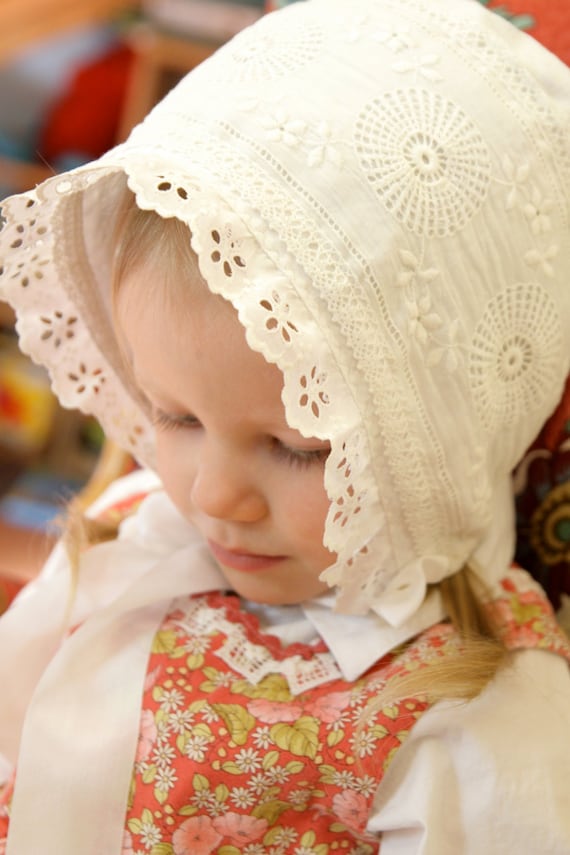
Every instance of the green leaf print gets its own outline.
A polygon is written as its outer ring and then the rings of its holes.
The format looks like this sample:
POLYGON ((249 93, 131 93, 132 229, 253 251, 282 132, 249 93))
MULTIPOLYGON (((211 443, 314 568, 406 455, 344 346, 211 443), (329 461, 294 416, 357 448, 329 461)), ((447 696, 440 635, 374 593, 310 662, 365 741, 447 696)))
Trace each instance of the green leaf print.
POLYGON ((229 732, 232 740, 238 745, 244 745, 247 741, 249 732, 256 726, 256 721, 250 713, 242 707, 236 704, 212 704, 212 709, 221 717, 229 732))
POLYGON ((252 815, 257 818, 267 820, 268 825, 274 825, 277 821, 280 815, 290 807, 289 803, 278 800, 273 800, 257 805, 252 811, 252 815))
POLYGON ((150 855, 174 855, 174 850, 172 845, 167 843, 161 843, 154 845, 150 851, 150 855))
POLYGON ((269 752, 264 756, 263 761, 263 769, 266 770, 270 768, 275 765, 278 761, 280 756, 278 751, 274 750, 269 752))
POLYGON ((243 770, 238 767, 233 761, 228 761, 223 763, 221 767, 224 771, 230 774, 240 775, 243 774, 243 770))
MULTIPOLYGON (((144 769, 142 777, 143 783, 148 784, 152 783, 156 776, 157 768, 154 764, 149 766, 144 769)), ((152 815, 151 820, 152 822, 152 815)))
POLYGON ((270 731, 272 740, 281 748, 289 751, 298 756, 304 756, 315 759, 319 743, 318 737, 319 725, 317 719, 307 716, 303 716, 292 724, 275 724, 270 731))
POLYGON ((209 790, 209 781, 204 775, 198 774, 193 775, 193 786, 195 791, 200 792, 209 790))
POLYGON ((216 799, 219 803, 224 803, 227 799, 229 795, 229 788, 225 784, 221 783, 222 784, 217 785, 214 792, 216 799))
POLYGON ((174 630, 163 630, 156 633, 154 637, 151 649, 152 653, 159 654, 165 653, 176 658, 183 656, 185 652, 181 646, 177 651, 177 646, 178 636, 174 630))
POLYGON ((168 788, 164 788, 157 786, 154 789, 154 796, 159 804, 163 804, 167 801, 169 792, 168 788))
POLYGON ((283 676, 276 674, 270 674, 254 685, 244 680, 237 681, 233 684, 232 688, 234 692, 241 694, 252 699, 262 699, 274 701, 289 701, 293 699, 287 681, 283 676))

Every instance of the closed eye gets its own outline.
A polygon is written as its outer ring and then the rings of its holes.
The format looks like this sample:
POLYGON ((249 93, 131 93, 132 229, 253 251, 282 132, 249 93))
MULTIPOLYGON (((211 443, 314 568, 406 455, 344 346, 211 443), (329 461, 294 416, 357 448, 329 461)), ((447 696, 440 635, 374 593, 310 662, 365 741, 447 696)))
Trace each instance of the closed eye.
POLYGON ((200 422, 193 416, 188 414, 181 416, 169 414, 155 407, 152 412, 152 424, 158 430, 179 430, 183 428, 194 428, 200 426, 200 422))
POLYGON ((277 458, 282 460, 292 466, 301 467, 307 467, 317 463, 323 463, 327 458, 330 452, 330 446, 328 445, 313 449, 304 449, 288 446, 278 439, 274 439, 272 445, 273 452, 277 458))

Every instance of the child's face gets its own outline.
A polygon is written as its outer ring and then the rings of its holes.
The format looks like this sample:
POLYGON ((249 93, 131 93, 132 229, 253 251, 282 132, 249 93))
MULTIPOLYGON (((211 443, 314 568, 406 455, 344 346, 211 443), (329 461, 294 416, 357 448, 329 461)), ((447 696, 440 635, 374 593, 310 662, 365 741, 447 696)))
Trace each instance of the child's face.
POLYGON ((329 445, 315 439, 306 439, 287 425, 280 395, 283 384, 281 372, 249 348, 233 307, 201 286, 189 289, 188 304, 167 309, 161 296, 147 298, 141 286, 148 278, 143 271, 132 274, 124 283, 118 301, 118 324, 127 344, 137 383, 152 405, 156 429, 157 467, 166 490, 182 514, 200 530, 233 590, 249 600, 272 604, 290 604, 304 601, 328 589, 317 577, 335 558, 321 543, 329 502, 323 486, 323 471, 329 445))

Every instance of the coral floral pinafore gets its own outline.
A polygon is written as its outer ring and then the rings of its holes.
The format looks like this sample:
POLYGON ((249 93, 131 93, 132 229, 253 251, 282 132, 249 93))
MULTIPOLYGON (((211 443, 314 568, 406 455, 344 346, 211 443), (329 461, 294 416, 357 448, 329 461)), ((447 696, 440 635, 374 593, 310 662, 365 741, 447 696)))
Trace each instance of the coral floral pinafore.
MULTIPOLYGON (((366 706, 388 679, 428 665, 459 643, 448 623, 434 626, 403 647, 389 653, 356 682, 335 679, 292 695, 286 679, 276 670, 253 685, 228 663, 241 655, 269 654, 283 664, 294 656, 309 674, 327 650, 324 644, 283 646, 280 641, 259 631, 257 620, 242 610, 238 596, 218 593, 178 600, 155 637, 148 664, 137 749, 127 807, 122 855, 331 855, 336 851, 360 855, 379 852, 379 841, 366 834, 366 823, 376 791, 393 756, 428 706, 423 700, 407 699, 367 714, 366 706)), ((554 621, 551 608, 537 589, 516 592, 516 571, 503 582, 504 596, 493 605, 504 626, 504 639, 509 648, 539 647, 570 658, 569 643, 554 621)), ((0 854, 8 830, 10 793, 5 793, 0 815, 0 854)))

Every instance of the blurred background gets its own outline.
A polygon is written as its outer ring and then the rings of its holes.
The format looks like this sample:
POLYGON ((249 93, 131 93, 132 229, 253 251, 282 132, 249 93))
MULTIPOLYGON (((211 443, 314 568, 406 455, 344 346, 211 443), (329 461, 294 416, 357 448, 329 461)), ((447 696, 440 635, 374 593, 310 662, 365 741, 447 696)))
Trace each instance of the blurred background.
MULTIPOLYGON (((29 189, 47 177, 97 157, 126 136, 132 126, 142 119, 155 102, 182 76, 240 30, 265 14, 293 0, 8 0, 0 1, 0 201, 9 194, 29 189)), ((135 464, 106 442, 98 424, 80 414, 62 411, 51 393, 47 376, 19 352, 13 314, 7 305, 0 303, 0 574, 17 585, 34 576, 58 531, 58 520, 68 501, 77 495, 87 503, 110 477, 130 470, 135 464)), ((570 65, 570 0, 478 0, 539 40, 570 65)), ((534 560, 550 585, 557 572, 563 574, 554 596, 570 590, 570 514, 568 510, 565 546, 545 568, 542 556, 524 554, 525 563, 534 560)), ((519 521, 526 534, 526 544, 545 497, 525 478, 519 521)), ((570 479, 570 448, 555 478, 570 479)), ((13 588, 0 595, 0 609, 13 588)), ((541 469, 541 491, 546 476, 541 469)))

